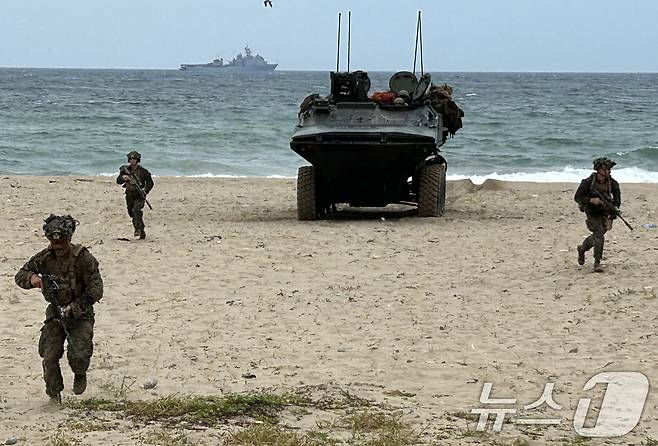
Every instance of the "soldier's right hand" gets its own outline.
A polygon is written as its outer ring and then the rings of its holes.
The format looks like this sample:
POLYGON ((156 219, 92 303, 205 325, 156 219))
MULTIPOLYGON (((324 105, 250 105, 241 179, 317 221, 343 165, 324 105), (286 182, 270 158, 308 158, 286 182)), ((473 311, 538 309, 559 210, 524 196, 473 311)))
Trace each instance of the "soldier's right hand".
POLYGON ((601 203, 601 202, 600 198, 596 197, 593 197, 589 199, 590 203, 596 206, 600 205, 601 203))
POLYGON ((124 181, 129 182, 131 178, 129 178, 131 177, 127 175, 123 175, 122 177, 124 181))
POLYGON ((35 273, 30 276, 30 283, 32 287, 39 288, 43 288, 42 278, 39 275, 35 273))

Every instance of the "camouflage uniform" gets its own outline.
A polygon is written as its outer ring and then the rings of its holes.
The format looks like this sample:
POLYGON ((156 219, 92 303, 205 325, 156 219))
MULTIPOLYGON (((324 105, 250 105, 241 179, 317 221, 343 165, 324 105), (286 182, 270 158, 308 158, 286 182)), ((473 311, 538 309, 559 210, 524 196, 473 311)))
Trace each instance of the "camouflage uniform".
MULTIPOLYGON (((17 285, 25 289, 33 288, 30 279, 35 274, 49 274, 57 283, 60 289, 55 302, 50 302, 46 310, 46 318, 42 327, 38 348, 42 360, 46 392, 52 398, 59 399, 59 395, 64 387, 59 363, 64 351, 64 341, 68 339, 67 354, 68 363, 75 375, 74 391, 78 394, 84 392, 86 385, 86 374, 93 351, 93 330, 95 319, 93 305, 101 299, 103 294, 103 283, 100 274, 97 260, 86 248, 80 245, 70 244, 67 252, 57 253, 51 246, 34 255, 18 272, 15 277, 17 285), (60 309, 67 306, 71 309, 71 314, 61 318, 60 309)), ((51 225, 64 217, 51 216, 51 225)), ((42 289, 42 292, 46 298, 46 290, 42 289)), ((47 232, 50 240, 52 235, 47 232)), ((74 221, 69 215, 70 221, 74 221)))
MULTIPOLYGON (((605 239, 604 234, 612 228, 612 223, 616 216, 608 209, 603 204, 595 205, 590 202, 590 198, 597 196, 591 192, 595 189, 609 200, 615 207, 619 207, 621 203, 621 194, 618 182, 609 176, 602 184, 596 181, 596 173, 592 173, 589 177, 582 180, 575 194, 574 199, 579 205, 579 208, 586 213, 586 225, 588 229, 592 234, 585 238, 581 245, 578 246, 579 261, 580 265, 584 263, 584 254, 593 247, 594 249, 594 260, 595 270, 599 267, 603 252, 605 239)), ((594 168, 596 169, 601 166, 611 169, 616 163, 606 158, 599 158, 594 161, 594 168)))
MULTIPOLYGON (((142 198, 137 189, 134 185, 124 180, 123 176, 128 172, 132 173, 138 179, 139 186, 143 188, 146 195, 150 192, 154 185, 150 172, 139 164, 132 170, 130 165, 121 166, 116 180, 117 184, 122 184, 125 189, 125 196, 128 213, 132 220, 133 225, 135 229, 135 236, 140 235, 140 239, 145 237, 143 215, 143 208, 145 204, 145 198, 142 198)), ((137 151, 133 151, 127 154, 128 159, 134 158, 141 160, 141 156, 137 151)))

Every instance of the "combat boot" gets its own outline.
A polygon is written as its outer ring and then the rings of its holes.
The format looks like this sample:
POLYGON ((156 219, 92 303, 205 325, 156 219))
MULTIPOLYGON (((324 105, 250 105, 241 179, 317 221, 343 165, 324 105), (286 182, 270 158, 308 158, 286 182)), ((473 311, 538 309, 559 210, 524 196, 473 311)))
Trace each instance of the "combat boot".
POLYGON ((146 237, 146 233, 144 229, 142 228, 140 231, 139 235, 139 239, 145 239, 146 237))
POLYGON ((86 389, 87 383, 86 375, 87 374, 84 373, 80 374, 74 374, 73 392, 77 395, 83 394, 86 389))
POLYGON ((585 261, 585 251, 582 247, 582 245, 578 245, 577 247, 578 255, 578 264, 580 265, 584 265, 585 261))
POLYGON ((135 228, 134 232, 134 236, 140 236, 140 229, 136 228, 135 228))
POLYGON ((594 272, 603 272, 603 267, 602 267, 600 259, 595 259, 593 269, 594 272))
POLYGON ((51 402, 58 404, 61 404, 61 396, 60 392, 52 390, 48 388, 46 388, 46 393, 49 397, 51 402))

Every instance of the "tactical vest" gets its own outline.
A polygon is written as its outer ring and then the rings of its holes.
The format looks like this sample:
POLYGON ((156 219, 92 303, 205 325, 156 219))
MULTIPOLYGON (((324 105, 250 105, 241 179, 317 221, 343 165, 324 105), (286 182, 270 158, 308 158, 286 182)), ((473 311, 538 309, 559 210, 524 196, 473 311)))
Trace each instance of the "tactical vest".
MULTIPOLYGON (((613 197, 611 191, 611 180, 608 178, 606 182, 602 184, 597 183, 596 178, 596 173, 592 173, 589 178, 590 184, 589 191, 590 189, 590 197, 591 195, 591 191, 596 190, 606 197, 612 201, 613 197)), ((586 213, 591 205, 588 201, 584 203, 578 203, 579 210, 586 213)))
POLYGON ((594 173, 590 186, 590 191, 595 189, 603 195, 610 200, 612 200, 611 186, 611 182, 609 178, 604 183, 600 184, 596 181, 595 174, 594 173))
POLYGON ((82 295, 82 286, 84 285, 77 280, 75 267, 78 256, 86 249, 84 246, 71 244, 69 252, 64 262, 60 264, 57 257, 47 248, 35 256, 35 260, 40 263, 45 270, 43 273, 47 273, 54 277, 61 290, 58 297, 58 302, 61 307, 67 305, 82 295))
MULTIPOLYGON (((121 168, 126 169, 130 172, 132 172, 134 176, 137 180, 139 187, 145 187, 145 177, 144 170, 140 165, 133 171, 130 170, 130 165, 126 165, 121 168)), ((134 194, 138 194, 137 189, 129 181, 123 184, 127 193, 134 194)))

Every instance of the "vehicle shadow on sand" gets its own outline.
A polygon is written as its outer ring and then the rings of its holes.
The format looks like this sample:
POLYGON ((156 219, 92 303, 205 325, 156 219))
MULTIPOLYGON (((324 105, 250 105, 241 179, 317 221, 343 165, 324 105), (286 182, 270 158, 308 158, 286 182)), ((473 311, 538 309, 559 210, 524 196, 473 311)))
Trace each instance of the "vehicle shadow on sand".
POLYGON ((363 220, 388 219, 392 220, 418 216, 418 212, 416 206, 398 205, 390 205, 384 208, 374 207, 352 207, 346 206, 342 207, 338 207, 337 211, 330 214, 321 220, 335 221, 348 220, 363 220))

